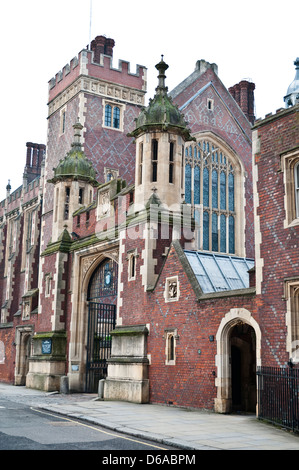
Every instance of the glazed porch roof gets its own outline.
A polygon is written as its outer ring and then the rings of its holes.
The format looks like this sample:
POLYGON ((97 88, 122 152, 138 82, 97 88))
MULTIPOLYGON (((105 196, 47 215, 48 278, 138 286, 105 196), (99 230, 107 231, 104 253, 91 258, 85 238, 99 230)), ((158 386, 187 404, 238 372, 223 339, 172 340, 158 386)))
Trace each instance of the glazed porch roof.
POLYGON ((254 267, 254 261, 255 260, 228 255, 216 254, 204 252, 192 251, 184 250, 185 255, 196 278, 199 284, 201 289, 204 294, 209 293, 233 290, 243 289, 249 287, 249 270, 254 267))

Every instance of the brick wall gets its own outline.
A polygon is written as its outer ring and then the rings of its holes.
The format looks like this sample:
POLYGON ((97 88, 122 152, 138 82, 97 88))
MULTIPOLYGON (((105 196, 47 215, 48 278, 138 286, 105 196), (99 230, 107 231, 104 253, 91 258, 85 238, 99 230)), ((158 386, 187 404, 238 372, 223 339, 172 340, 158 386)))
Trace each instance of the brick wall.
POLYGON ((259 198, 259 205, 256 212, 259 218, 261 235, 260 256, 263 261, 261 294, 257 300, 261 326, 263 333, 263 365, 276 366, 284 366, 289 359, 286 349, 286 301, 284 297, 285 278, 299 276, 299 252, 298 248, 299 232, 299 225, 284 227, 284 221, 286 217, 285 206, 285 189, 280 155, 299 147, 299 116, 298 107, 280 111, 267 117, 262 121, 256 123, 254 129, 257 133, 260 149, 254 156, 258 176, 257 187, 259 198))

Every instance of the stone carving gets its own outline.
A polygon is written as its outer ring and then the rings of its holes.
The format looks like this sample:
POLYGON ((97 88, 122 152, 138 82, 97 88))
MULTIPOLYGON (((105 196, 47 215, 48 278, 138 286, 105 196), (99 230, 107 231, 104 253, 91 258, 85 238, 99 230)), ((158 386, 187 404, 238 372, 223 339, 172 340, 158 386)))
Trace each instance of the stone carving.
POLYGON ((168 297, 169 299, 173 299, 177 298, 177 281, 175 280, 171 281, 170 281, 168 285, 168 297))

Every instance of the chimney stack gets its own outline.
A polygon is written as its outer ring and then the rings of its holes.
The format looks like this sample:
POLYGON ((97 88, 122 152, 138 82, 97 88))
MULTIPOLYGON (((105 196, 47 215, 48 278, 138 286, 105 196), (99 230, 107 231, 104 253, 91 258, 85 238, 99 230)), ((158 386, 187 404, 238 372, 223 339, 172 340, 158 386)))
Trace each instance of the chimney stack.
POLYGON ((91 49, 94 53, 94 62, 99 63, 100 63, 100 57, 102 54, 107 55, 111 57, 113 56, 113 48, 115 44, 114 40, 110 38, 106 38, 105 36, 97 36, 91 43, 91 49))
POLYGON ((232 87, 228 88, 230 93, 237 103, 251 124, 253 124, 255 120, 254 111, 254 94, 255 84, 246 80, 242 80, 242 81, 232 87))

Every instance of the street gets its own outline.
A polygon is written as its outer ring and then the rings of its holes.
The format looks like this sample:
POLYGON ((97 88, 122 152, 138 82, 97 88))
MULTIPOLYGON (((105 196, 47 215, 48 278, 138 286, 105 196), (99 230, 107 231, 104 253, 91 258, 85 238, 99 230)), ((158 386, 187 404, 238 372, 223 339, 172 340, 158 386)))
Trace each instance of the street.
POLYGON ((125 451, 129 450, 160 451, 174 448, 143 440, 113 432, 96 425, 85 423, 76 419, 67 418, 34 407, 26 404, 0 397, 0 450, 110 450, 108 451, 116 450, 125 451))

